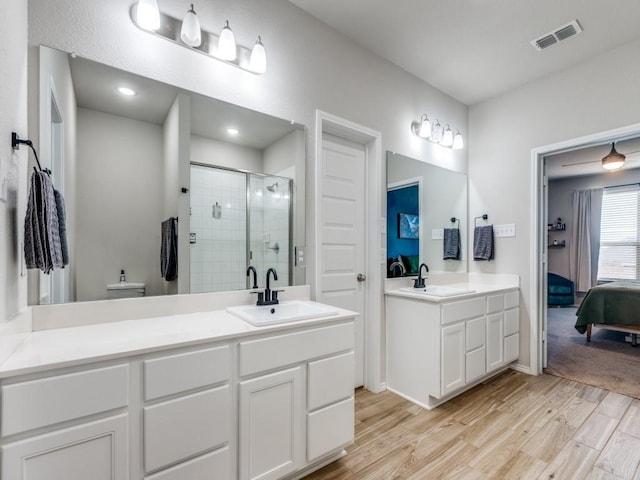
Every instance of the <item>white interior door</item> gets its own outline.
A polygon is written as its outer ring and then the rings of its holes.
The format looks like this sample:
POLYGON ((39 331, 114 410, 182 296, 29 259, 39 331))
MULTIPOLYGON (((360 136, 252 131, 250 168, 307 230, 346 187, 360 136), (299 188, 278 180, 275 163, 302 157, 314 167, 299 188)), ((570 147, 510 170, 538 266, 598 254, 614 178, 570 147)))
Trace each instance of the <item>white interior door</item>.
POLYGON ((320 297, 318 301, 354 311, 360 314, 356 319, 355 360, 355 387, 362 386, 364 382, 364 365, 365 283, 366 279, 365 264, 365 182, 366 176, 365 149, 363 145, 323 133, 322 168, 320 173, 321 191, 321 212, 320 227, 321 231, 320 284, 320 297))

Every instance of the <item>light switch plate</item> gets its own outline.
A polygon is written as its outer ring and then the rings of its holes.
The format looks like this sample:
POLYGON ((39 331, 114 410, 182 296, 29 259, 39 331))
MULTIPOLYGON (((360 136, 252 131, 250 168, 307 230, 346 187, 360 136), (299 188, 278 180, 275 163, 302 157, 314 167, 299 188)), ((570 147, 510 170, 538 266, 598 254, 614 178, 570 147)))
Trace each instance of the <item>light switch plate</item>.
POLYGON ((432 234, 431 236, 432 240, 442 240, 444 237, 444 229, 440 228, 438 229, 432 229, 432 234))
POLYGON ((516 228, 515 224, 503 224, 501 225, 494 225, 494 237, 516 237, 516 228))
POLYGON ((306 247, 304 246, 296 246, 294 247, 295 253, 295 266, 300 267, 306 266, 305 253, 306 247))

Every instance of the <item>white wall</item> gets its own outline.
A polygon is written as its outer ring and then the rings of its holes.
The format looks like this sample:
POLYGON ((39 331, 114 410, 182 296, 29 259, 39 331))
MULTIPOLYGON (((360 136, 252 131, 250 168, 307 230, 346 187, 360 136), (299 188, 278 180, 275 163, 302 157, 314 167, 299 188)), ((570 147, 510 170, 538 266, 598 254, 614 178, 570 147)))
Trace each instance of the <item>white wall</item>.
POLYGON ((22 338, 21 332, 25 331, 31 327, 17 319, 16 314, 27 305, 27 285, 26 276, 21 276, 22 240, 27 191, 26 176, 29 154, 27 148, 21 147, 18 152, 11 149, 11 132, 16 131, 24 138, 28 137, 27 106, 28 87, 27 80, 27 34, 27 0, 11 0, 3 2, 0 23, 0 74, 2 85, 0 92, 0 182, 0 361, 4 360, 22 338))
POLYGON ((566 225, 566 231, 549 233, 550 242, 556 237, 559 241, 565 240, 567 247, 563 248, 549 249, 549 261, 548 270, 575 281, 569 274, 569 260, 573 246, 570 241, 572 231, 575 226, 572 221, 572 195, 574 191, 623 185, 631 183, 640 183, 640 168, 631 169, 593 175, 574 177, 549 181, 548 194, 548 213, 549 223, 553 223, 557 217, 561 217, 566 225))
POLYGON ((191 147, 190 161, 207 165, 218 166, 260 173, 263 171, 263 165, 262 152, 256 149, 195 135, 191 135, 191 147))
POLYGON ((163 192, 162 188, 163 130, 161 126, 92 110, 80 108, 78 112, 78 136, 77 235, 76 257, 74 261, 77 265, 77 301, 106 299, 106 284, 118 283, 121 268, 125 270, 128 281, 145 283, 147 296, 161 294, 162 282, 160 275, 160 248, 163 192))
POLYGON ((633 42, 613 50, 578 66, 547 77, 470 108, 469 128, 472 133, 469 140, 469 219, 487 212, 491 224, 516 223, 516 238, 496 238, 495 262, 470 262, 470 272, 487 272, 515 273, 520 275, 522 291, 520 313, 520 364, 530 366, 530 330, 536 327, 530 317, 533 287, 531 283, 531 253, 533 232, 531 228, 532 196, 531 149, 640 122, 640 62, 634 61, 640 54, 640 42, 633 42))

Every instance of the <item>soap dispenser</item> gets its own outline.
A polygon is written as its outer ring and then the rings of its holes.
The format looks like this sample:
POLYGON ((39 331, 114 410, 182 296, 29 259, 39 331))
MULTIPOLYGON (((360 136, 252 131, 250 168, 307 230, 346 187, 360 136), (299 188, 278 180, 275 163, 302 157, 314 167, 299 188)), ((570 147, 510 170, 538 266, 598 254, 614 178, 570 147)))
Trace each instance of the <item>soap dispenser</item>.
POLYGON ((121 283, 125 283, 126 282, 126 278, 124 269, 121 269, 120 277, 120 281, 121 283))

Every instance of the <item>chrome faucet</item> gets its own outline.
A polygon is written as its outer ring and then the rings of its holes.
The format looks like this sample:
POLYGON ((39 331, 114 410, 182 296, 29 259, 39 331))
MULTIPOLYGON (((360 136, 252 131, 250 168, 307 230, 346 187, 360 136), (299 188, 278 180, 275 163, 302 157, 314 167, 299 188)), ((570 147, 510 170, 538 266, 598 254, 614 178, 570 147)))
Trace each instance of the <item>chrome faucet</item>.
POLYGON ((396 268, 400 268, 400 276, 404 276, 406 272, 406 268, 404 266, 401 261, 397 260, 390 264, 389 269, 392 273, 393 273, 396 268))
POLYGON ((426 274, 424 279, 422 276, 422 268, 424 267, 426 270, 425 274, 429 272, 429 270, 428 266, 424 263, 422 263, 419 268, 418 276, 414 281, 414 288, 424 288, 425 286, 425 282, 426 276, 426 274))
POLYGON ((254 289, 259 288, 257 282, 257 273, 255 267, 251 266, 249 266, 246 273, 247 277, 249 277, 251 272, 253 273, 253 285, 254 286, 250 287, 254 289))
POLYGON ((276 281, 278 280, 277 271, 273 268, 268 268, 266 275, 266 287, 264 292, 250 292, 253 293, 257 293, 258 297, 256 304, 259 305, 275 305, 279 303, 278 296, 278 292, 283 290, 271 290, 270 285, 270 277, 273 276, 273 280, 276 281))

